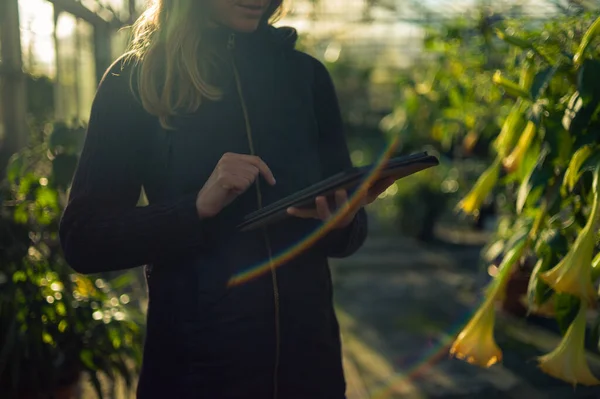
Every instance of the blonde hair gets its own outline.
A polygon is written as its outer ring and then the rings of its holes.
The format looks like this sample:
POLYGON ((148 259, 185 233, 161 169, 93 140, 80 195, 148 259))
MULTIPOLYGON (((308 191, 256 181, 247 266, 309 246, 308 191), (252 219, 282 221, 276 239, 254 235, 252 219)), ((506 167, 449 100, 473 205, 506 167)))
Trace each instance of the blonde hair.
MULTIPOLYGON (((145 110, 149 113, 158 117, 163 128, 170 128, 169 118, 181 113, 190 113, 196 111, 204 100, 218 100, 221 96, 221 90, 209 82, 208 71, 212 60, 210 54, 200 54, 202 36, 201 31, 208 21, 206 13, 202 12, 202 0, 154 0, 147 10, 139 17, 132 27, 132 40, 125 58, 133 61, 138 65, 131 77, 132 90, 135 78, 136 92, 145 110)), ((283 0, 272 0, 265 18, 271 22, 281 16, 283 11, 283 0)))

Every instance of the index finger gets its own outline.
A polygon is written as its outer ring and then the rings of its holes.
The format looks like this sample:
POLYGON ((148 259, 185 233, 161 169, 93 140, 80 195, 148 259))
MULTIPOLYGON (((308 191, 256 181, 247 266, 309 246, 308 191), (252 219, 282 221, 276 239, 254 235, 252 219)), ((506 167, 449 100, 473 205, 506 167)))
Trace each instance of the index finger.
POLYGON ((272 172, 268 166, 260 157, 251 155, 241 155, 242 159, 243 159, 250 163, 259 169, 260 174, 266 179, 269 184, 274 185, 276 181, 272 172))
POLYGON ((256 166, 257 166, 260 172, 270 185, 275 185, 276 181, 272 172, 268 166, 263 160, 258 157, 256 157, 257 162, 256 166))

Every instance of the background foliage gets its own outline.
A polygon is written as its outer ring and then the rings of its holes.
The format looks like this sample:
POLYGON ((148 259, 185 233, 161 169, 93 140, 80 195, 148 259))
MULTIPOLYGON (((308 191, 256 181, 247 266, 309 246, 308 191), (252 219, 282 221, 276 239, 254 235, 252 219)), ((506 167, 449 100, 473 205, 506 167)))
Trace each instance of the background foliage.
MULTIPOLYGON (((390 131, 419 137, 417 132, 430 132, 423 140, 435 140, 443 154, 455 159, 474 158, 484 159, 488 166, 457 206, 464 213, 478 217, 486 200, 494 201, 498 213, 496 237, 489 245, 486 257, 487 262, 498 261, 497 276, 486 296, 495 300, 506 294, 503 288, 517 266, 530 277, 529 291, 510 294, 524 297, 530 312, 537 312, 552 299, 555 309, 550 311, 565 337, 561 348, 565 347, 583 301, 597 303, 597 274, 592 271, 598 251, 597 189, 592 172, 600 166, 600 85, 600 55, 597 37, 600 27, 597 15, 566 16, 541 26, 529 25, 516 21, 482 19, 477 35, 469 35, 472 30, 459 26, 443 33, 451 39, 436 46, 435 36, 429 37, 430 48, 439 48, 441 67, 434 66, 418 71, 401 106, 394 112, 407 115, 399 124, 390 126, 390 131)), ((490 341, 474 333, 490 302, 486 302, 459 336, 454 348, 458 355, 475 363, 489 365, 489 360, 502 358, 496 351, 464 350, 464 340, 481 340, 471 344, 480 348, 490 341)), ((585 378, 546 369, 550 374, 574 383, 586 383, 585 378)), ((598 350, 597 325, 591 332, 594 350, 598 350)), ((565 367, 577 368, 573 360, 564 359, 565 367)), ((583 347, 586 343, 582 341, 572 345, 583 347)))
POLYGON ((83 372, 88 375, 100 396, 107 387, 102 387, 101 380, 113 382, 119 377, 131 387, 141 359, 144 319, 131 294, 132 275, 126 274, 113 281, 108 281, 100 276, 86 276, 75 274, 66 263, 59 245, 58 228, 61 214, 67 200, 67 190, 77 163, 86 127, 79 123, 49 123, 47 118, 50 113, 48 103, 43 100, 48 87, 44 78, 30 78, 30 86, 33 95, 39 91, 39 99, 34 95, 30 104, 31 144, 12 158, 0 187, 0 293, 0 388, 4 398, 19 398, 56 391, 77 382, 83 372))

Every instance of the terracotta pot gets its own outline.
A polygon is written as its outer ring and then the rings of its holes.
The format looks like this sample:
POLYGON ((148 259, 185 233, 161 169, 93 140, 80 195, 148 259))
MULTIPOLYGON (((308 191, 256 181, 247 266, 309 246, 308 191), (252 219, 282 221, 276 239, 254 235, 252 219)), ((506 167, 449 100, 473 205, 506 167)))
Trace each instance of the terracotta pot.
MULTIPOLYGON (((77 399, 81 398, 81 385, 80 376, 81 375, 77 374, 77 378, 71 378, 63 385, 51 392, 31 392, 23 391, 17 395, 18 399, 77 399)), ((0 392, 4 391, 3 390, 1 384, 0 386, 0 392)))
POLYGON ((76 399, 80 398, 81 388, 80 380, 70 385, 62 387, 56 390, 52 396, 52 399, 76 399))
POLYGON ((502 309, 506 312, 520 318, 527 316, 527 309, 522 299, 527 295, 529 281, 532 272, 521 267, 516 267, 507 284, 506 293, 502 302, 502 309))

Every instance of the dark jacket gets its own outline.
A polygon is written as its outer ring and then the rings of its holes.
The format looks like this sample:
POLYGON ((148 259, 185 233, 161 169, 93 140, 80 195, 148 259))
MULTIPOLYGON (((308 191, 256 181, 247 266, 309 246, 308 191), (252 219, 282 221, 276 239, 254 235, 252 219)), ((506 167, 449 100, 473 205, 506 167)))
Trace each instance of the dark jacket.
POLYGON ((268 262, 321 226, 316 220, 290 219, 250 233, 237 232, 235 226, 248 213, 351 166, 335 92, 326 68, 317 60, 293 48, 297 37, 293 30, 264 27, 251 34, 235 34, 219 28, 204 38, 216 61, 211 75, 225 94, 220 101, 204 102, 196 113, 173 119, 175 130, 165 131, 154 117, 145 112, 130 89, 129 81, 134 65, 121 59, 114 64, 103 78, 93 104, 86 141, 59 232, 67 261, 78 272, 93 273, 148 265, 149 305, 144 360, 138 390, 138 398, 282 398, 344 398, 345 387, 342 369, 339 331, 333 307, 331 278, 327 258, 349 256, 363 244, 367 229, 366 214, 362 210, 348 228, 329 232, 275 269, 268 262), (211 220, 198 220, 194 199, 222 155, 227 152, 259 155, 271 168, 278 183, 274 187, 260 181, 211 220), (228 285, 231 278, 258 266, 267 265, 237 285, 228 285), (149 206, 136 207, 142 185, 149 201, 149 206))

